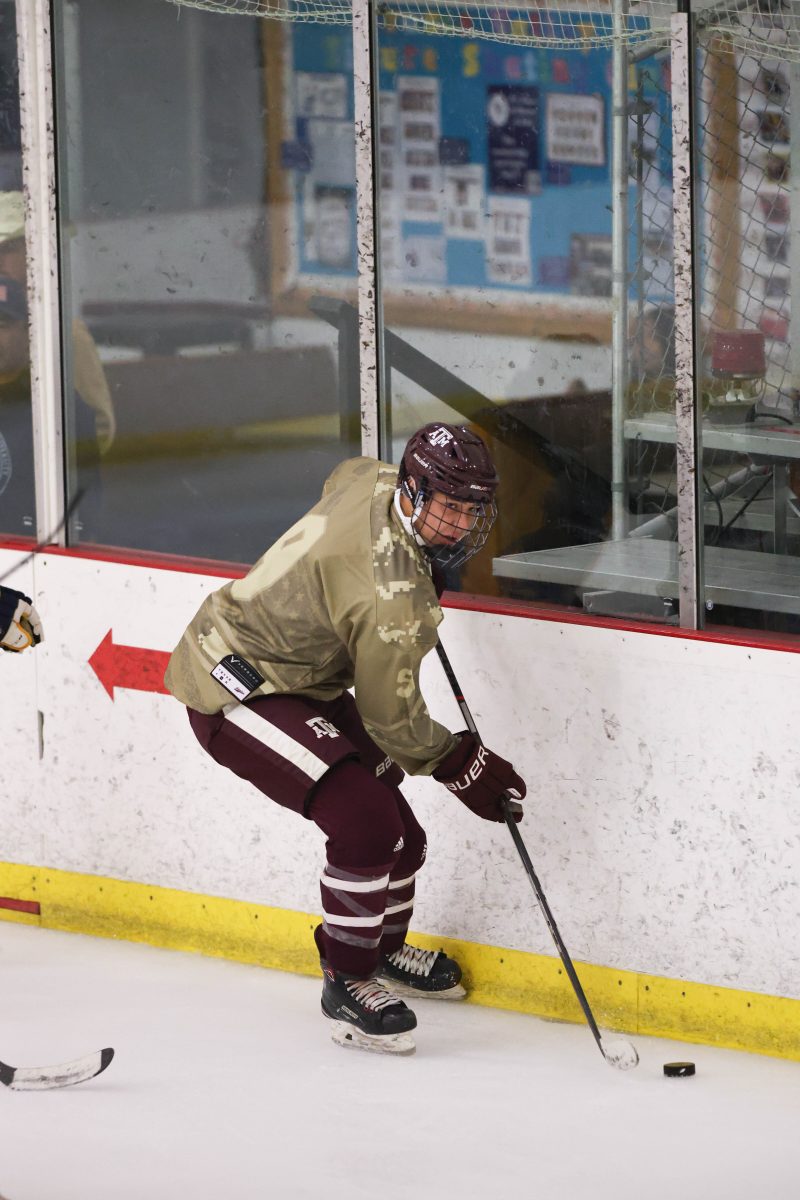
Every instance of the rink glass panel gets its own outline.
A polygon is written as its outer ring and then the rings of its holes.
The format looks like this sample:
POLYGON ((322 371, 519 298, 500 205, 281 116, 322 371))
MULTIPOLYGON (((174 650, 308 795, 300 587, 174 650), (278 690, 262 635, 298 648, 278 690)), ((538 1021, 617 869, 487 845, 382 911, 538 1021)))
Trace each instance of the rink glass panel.
MULTIPOLYGON (((571 572, 552 571, 552 562, 575 547, 590 547, 590 565, 613 536, 614 437, 622 441, 622 419, 671 400, 672 279, 669 59, 664 50, 643 58, 628 71, 627 161, 621 159, 628 195, 626 324, 630 340, 614 412, 612 209, 613 205, 612 48, 568 50, 415 32, 399 21, 381 25, 377 38, 380 274, 383 327, 384 418, 387 452, 397 461, 408 433, 427 420, 471 422, 487 439, 500 472, 499 515, 486 549, 449 582, 466 592, 539 601, 586 611, 585 598, 613 613, 668 611, 659 597, 632 597, 624 569, 614 589, 578 586, 571 572), (531 558, 510 574, 508 559, 523 554, 531 558)), ((626 439, 617 478, 619 535, 662 511, 675 491, 675 453, 626 439)))
POLYGON ((699 39, 696 82, 699 201, 696 228, 700 314, 700 380, 705 622, 707 626, 732 625, 778 634, 800 633, 800 358, 797 314, 792 311, 791 280, 797 277, 799 245, 791 238, 800 167, 792 152, 798 145, 798 106, 792 107, 792 92, 800 71, 782 50, 786 34, 777 27, 765 34, 767 45, 746 53, 721 37, 699 39))
POLYGON ((56 7, 55 46, 68 495, 82 494, 67 531, 72 545, 93 543, 249 564, 317 499, 329 471, 360 448, 353 393, 340 382, 338 304, 354 314, 356 270, 352 54, 328 44, 326 27, 305 25, 299 60, 293 24, 174 7, 158 0, 79 0, 56 7), (305 69, 303 56, 325 61, 326 76, 305 69))
POLYGON ((26 311, 26 259, 23 208, 18 65, 14 3, 5 3, 0 8, 0 536, 34 537, 36 528, 29 344, 26 311))

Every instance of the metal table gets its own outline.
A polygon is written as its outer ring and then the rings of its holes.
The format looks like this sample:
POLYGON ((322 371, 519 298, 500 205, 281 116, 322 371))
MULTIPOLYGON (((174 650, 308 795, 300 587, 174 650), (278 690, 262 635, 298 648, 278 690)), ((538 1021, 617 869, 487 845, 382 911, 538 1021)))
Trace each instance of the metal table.
MULTIPOLYGON (((775 553, 783 553, 787 550, 788 527, 788 503, 791 497, 788 478, 788 465, 791 460, 800 458, 800 426, 786 424, 776 421, 772 424, 717 424, 706 419, 702 422, 702 450, 720 450, 746 455, 754 462, 771 468, 773 480, 772 509, 772 528, 775 553)), ((675 444, 676 424, 673 414, 655 412, 624 421, 624 437, 631 441, 639 439, 658 444, 675 444)), ((720 501, 728 493, 724 483, 717 488, 720 501)))
MULTIPOLYGON (((497 557, 493 561, 493 573, 498 577, 554 583, 579 589, 674 600, 678 597, 678 545, 667 537, 648 536, 649 528, 633 529, 626 539, 497 557)), ((708 602, 800 616, 800 558, 782 553, 766 553, 707 545, 704 549, 704 596, 708 602)), ((751 515, 748 524, 761 529, 771 516, 777 551, 785 549, 787 533, 796 527, 797 516, 789 513, 789 493, 786 466, 790 460, 800 459, 800 426, 702 423, 703 448, 744 454, 773 466, 774 490, 770 515, 761 507, 751 515)), ((667 444, 675 444, 675 418, 669 413, 653 413, 624 421, 624 438, 667 444)), ((717 505, 706 506, 707 519, 713 519, 717 505)), ((717 499, 724 504, 724 489, 717 499)))
MULTIPOLYGON (((800 459, 800 425, 785 425, 776 421, 774 425, 762 424, 716 424, 704 419, 702 426, 702 445, 704 449, 724 450, 751 455, 761 455, 768 459, 800 459)), ((676 425, 674 416, 667 413, 655 412, 624 421, 624 435, 629 441, 639 437, 647 441, 674 445, 676 438, 676 425)))
MULTIPOLYGON (((651 539, 626 539, 621 540, 499 557, 493 560, 493 573, 500 577, 558 583, 584 589, 611 589, 638 595, 674 598, 678 596, 677 543, 651 539)), ((706 600, 716 603, 800 615, 800 559, 788 556, 706 546, 704 553, 706 600)))

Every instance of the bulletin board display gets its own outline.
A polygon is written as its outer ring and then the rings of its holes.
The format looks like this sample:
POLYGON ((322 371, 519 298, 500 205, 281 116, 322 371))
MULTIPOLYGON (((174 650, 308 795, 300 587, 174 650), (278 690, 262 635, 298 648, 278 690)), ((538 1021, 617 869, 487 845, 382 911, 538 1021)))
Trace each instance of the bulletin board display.
MULTIPOLYGON (((532 313, 573 333, 576 311, 592 308, 610 334, 609 307, 595 302, 611 296, 611 53, 604 49, 564 52, 384 29, 380 33, 378 126, 380 263, 387 309, 410 299, 419 324, 459 324, 472 312, 484 330, 494 323, 509 331, 509 314, 523 312, 524 331, 531 332, 532 313)), ((353 296, 356 273, 356 209, 351 30, 345 26, 272 26, 270 38, 281 39, 281 114, 270 141, 271 201, 277 183, 291 221, 273 258, 274 299, 319 290, 353 296)))

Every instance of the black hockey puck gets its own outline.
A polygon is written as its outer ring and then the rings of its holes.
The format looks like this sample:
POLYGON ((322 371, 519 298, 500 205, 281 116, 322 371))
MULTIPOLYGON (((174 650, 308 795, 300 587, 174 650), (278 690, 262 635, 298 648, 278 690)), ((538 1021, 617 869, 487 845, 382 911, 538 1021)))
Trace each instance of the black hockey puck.
POLYGON ((666 1077, 673 1078, 695 1076, 695 1063, 690 1061, 679 1061, 677 1062, 668 1062, 663 1065, 663 1072, 666 1077))

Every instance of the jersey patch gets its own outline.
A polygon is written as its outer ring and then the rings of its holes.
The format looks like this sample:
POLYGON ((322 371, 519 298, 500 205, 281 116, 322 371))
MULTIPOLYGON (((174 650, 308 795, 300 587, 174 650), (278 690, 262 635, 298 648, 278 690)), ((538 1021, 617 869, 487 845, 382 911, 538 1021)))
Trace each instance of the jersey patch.
POLYGON ((231 654, 226 656, 212 669, 211 674, 221 685, 239 700, 244 700, 255 690, 264 683, 264 677, 248 661, 237 655, 231 654))

